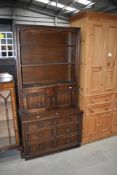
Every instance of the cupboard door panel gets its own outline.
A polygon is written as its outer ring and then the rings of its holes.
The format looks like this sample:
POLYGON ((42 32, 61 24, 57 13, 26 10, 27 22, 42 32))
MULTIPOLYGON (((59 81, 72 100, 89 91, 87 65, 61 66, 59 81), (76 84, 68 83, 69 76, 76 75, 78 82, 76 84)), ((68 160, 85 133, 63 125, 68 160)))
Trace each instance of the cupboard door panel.
POLYGON ((107 91, 112 91, 114 88, 114 71, 115 70, 111 69, 106 68, 104 71, 104 75, 103 73, 104 77, 104 89, 105 93, 107 91))
POLYGON ((91 48, 90 52, 91 50, 90 56, 91 54, 91 67, 98 67, 102 66, 103 57, 104 43, 104 32, 103 25, 101 25, 93 24, 91 30, 91 40, 92 46, 91 44, 91 48))
POLYGON ((92 94, 101 93, 103 90, 103 73, 101 67, 100 68, 96 67, 98 68, 92 68, 88 71, 90 72, 88 86, 90 87, 88 88, 90 93, 92 94))
POLYGON ((113 116, 112 112, 109 113, 101 114, 99 118, 100 122, 99 120, 100 130, 99 137, 104 138, 105 137, 109 137, 107 136, 111 135, 112 123, 112 116, 113 116))
POLYGON ((107 31, 108 32, 107 36, 108 40, 106 44, 107 44, 107 48, 106 63, 106 67, 111 67, 112 69, 115 65, 116 68, 117 64, 117 27, 111 26, 109 24, 107 31))
POLYGON ((84 121, 84 131, 83 138, 84 136, 83 141, 84 142, 91 142, 92 140, 96 140, 97 136, 97 124, 96 117, 94 116, 90 116, 92 117, 86 117, 84 121))
POLYGON ((24 106, 25 111, 34 112, 40 111, 43 110, 47 110, 45 109, 49 108, 49 93, 50 89, 48 88, 26 88, 28 89, 24 89, 23 94, 23 98, 24 96, 23 100, 24 106))

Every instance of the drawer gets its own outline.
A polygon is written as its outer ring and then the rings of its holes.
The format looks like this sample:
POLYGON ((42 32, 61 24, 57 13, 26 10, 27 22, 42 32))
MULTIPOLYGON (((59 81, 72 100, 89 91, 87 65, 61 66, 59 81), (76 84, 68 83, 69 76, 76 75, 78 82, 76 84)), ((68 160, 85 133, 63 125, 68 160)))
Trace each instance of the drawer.
POLYGON ((73 136, 67 137, 58 139, 52 142, 52 147, 54 148, 67 147, 67 146, 80 143, 80 136, 79 135, 75 135, 73 136))
POLYGON ((79 123, 74 123, 76 124, 71 124, 73 125, 69 124, 61 127, 62 126, 60 126, 56 128, 56 136, 64 135, 73 133, 77 133, 80 134, 80 129, 81 131, 80 127, 81 128, 79 123))
POLYGON ((50 138, 54 137, 54 129, 50 129, 48 130, 44 130, 30 134, 27 134, 27 138, 28 144, 39 143, 40 143, 50 138))
POLYGON ((80 120, 80 115, 76 114, 74 115, 64 116, 56 119, 55 121, 56 125, 60 125, 72 122, 75 122, 80 120))
POLYGON ((37 144, 35 145, 31 145, 27 147, 27 154, 44 154, 44 153, 56 150, 61 150, 59 149, 70 147, 68 146, 78 145, 76 144, 80 143, 80 137, 78 135, 74 135, 74 136, 63 138, 62 138, 48 142, 44 143, 37 144))
POLYGON ((52 149, 52 141, 50 142, 42 143, 34 145, 32 145, 28 146, 28 150, 27 148, 28 151, 28 154, 41 154, 47 152, 52 149))
POLYGON ((108 95, 103 95, 88 97, 86 99, 86 106, 97 104, 104 103, 108 102, 113 101, 113 94, 106 94, 108 95))
POLYGON ((107 103, 109 104, 103 104, 95 105, 87 107, 86 108, 86 115, 96 114, 105 112, 112 111, 112 103, 107 103))
POLYGON ((32 122, 28 123, 27 126, 27 131, 30 131, 28 132, 39 130, 45 128, 52 127, 54 125, 54 121, 52 120, 39 120, 41 121, 32 122))

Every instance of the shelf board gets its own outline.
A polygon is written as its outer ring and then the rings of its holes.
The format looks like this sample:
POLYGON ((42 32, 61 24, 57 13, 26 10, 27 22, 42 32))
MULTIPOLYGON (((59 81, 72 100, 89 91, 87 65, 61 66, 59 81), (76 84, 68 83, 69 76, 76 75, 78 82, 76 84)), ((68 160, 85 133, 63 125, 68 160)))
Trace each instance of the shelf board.
POLYGON ((26 44, 28 43, 24 44, 20 44, 21 47, 76 47, 76 45, 69 44, 65 45, 53 45, 55 44, 51 45, 38 45, 38 43, 34 43, 28 44, 30 43, 26 44))
POLYGON ((75 64, 75 62, 64 62, 60 63, 58 62, 56 63, 51 63, 39 64, 40 63, 36 64, 37 63, 33 64, 23 64, 20 66, 24 67, 28 67, 37 66, 35 67, 40 66, 45 66, 58 65, 64 65, 75 64))
POLYGON ((50 82, 40 82, 42 83, 38 82, 24 82, 23 84, 23 88, 34 87, 45 87, 43 86, 47 87, 59 85, 66 84, 73 84, 76 82, 72 80, 70 81, 64 81, 50 82))

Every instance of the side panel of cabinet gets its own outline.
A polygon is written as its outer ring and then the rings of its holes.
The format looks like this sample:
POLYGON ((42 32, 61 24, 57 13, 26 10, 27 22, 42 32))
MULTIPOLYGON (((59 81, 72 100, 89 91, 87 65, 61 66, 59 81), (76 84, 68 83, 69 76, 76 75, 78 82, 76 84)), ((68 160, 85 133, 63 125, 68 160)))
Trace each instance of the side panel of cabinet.
POLYGON ((89 52, 91 53, 89 53, 90 57, 91 67, 102 67, 103 62, 104 48, 104 39, 105 33, 104 29, 103 24, 99 23, 98 25, 98 22, 92 22, 91 24, 90 31, 91 29, 90 34, 90 44, 91 44, 89 52))

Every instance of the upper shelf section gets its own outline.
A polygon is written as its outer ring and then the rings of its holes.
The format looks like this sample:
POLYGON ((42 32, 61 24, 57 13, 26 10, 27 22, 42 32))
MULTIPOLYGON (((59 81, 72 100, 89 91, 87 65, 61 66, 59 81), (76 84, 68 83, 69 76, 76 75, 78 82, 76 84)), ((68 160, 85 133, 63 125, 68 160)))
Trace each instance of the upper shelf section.
POLYGON ((31 31, 29 27, 27 30, 20 30, 20 47, 21 63, 22 65, 31 64, 39 64, 58 63, 62 63, 74 62, 76 57, 76 47, 77 43, 76 30, 69 30, 69 28, 65 30, 51 28, 47 30, 47 27, 46 29, 42 27, 40 30, 32 29, 31 31))
POLYGON ((35 83, 39 84, 68 82, 71 81, 75 81, 76 77, 76 73, 75 69, 76 63, 78 60, 79 48, 78 50, 79 44, 79 28, 54 27, 48 26, 17 26, 17 31, 18 53, 19 60, 18 64, 19 66, 18 68, 21 72, 21 81, 23 86, 29 84, 29 85, 35 83))

